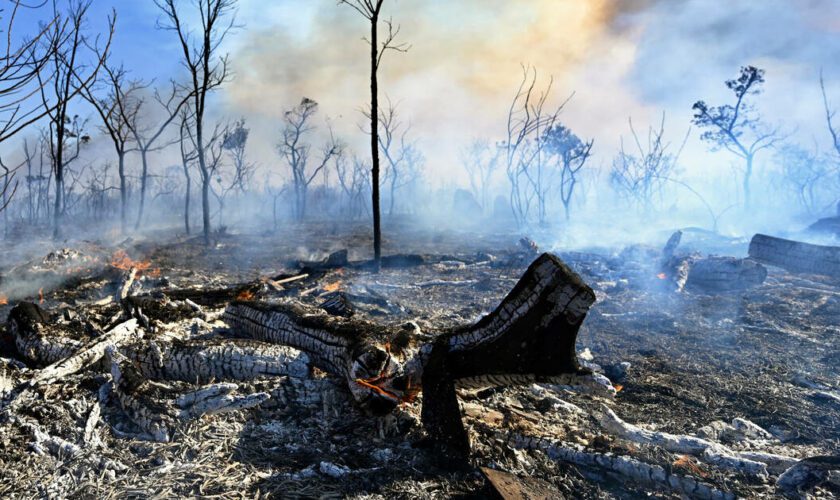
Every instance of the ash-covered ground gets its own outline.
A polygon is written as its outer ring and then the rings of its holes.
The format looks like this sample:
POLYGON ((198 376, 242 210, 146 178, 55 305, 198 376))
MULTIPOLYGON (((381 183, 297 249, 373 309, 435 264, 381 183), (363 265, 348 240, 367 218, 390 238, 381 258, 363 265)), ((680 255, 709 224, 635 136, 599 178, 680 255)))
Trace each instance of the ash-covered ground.
MULTIPOLYGON (((594 289, 597 299, 578 334, 577 349, 580 360, 609 377, 616 395, 543 384, 458 393, 473 448, 468 464, 453 464, 427 446, 420 416, 422 396, 381 418, 358 410, 343 383, 318 372, 306 390, 287 377, 239 383, 239 392, 268 391, 273 397, 256 407, 187 421, 168 443, 150 442, 105 392, 108 370, 98 365, 27 391, 5 406, 0 424, 0 494, 3 498, 220 497, 480 498, 526 492, 533 498, 674 498, 712 493, 748 498, 798 494, 829 498, 840 493, 836 472, 816 473, 799 493, 780 489, 775 482, 796 459, 840 455, 840 288, 829 278, 791 273, 769 266, 767 278, 759 285, 732 291, 677 289, 660 271, 661 247, 636 246, 569 251, 543 244, 539 250, 554 252, 594 289), (668 444, 643 442, 633 437, 662 435, 699 437, 743 458, 761 453, 790 458, 791 463, 770 465, 762 473, 706 454, 675 451, 668 444), (517 446, 515 436, 541 439, 580 453, 576 461, 554 449, 517 446), (634 429, 624 436, 604 419, 606 407, 634 429), (692 493, 668 478, 688 478, 707 487, 692 493), (623 471, 604 460, 617 457, 630 459, 623 471), (639 463, 662 471, 663 476, 638 473, 639 463), (501 480, 483 467, 508 473, 501 480)), ((230 333, 219 314, 230 297, 298 301, 318 307, 339 293, 358 317, 406 330, 416 343, 444 327, 469 324, 496 308, 537 254, 519 241, 521 235, 419 230, 407 227, 388 233, 383 253, 422 255, 423 264, 385 268, 376 275, 361 266, 339 266, 306 272, 299 261, 319 261, 337 250, 348 249, 351 263, 369 257, 355 250, 370 248, 366 228, 322 227, 291 228, 278 235, 220 235, 213 246, 164 234, 111 246, 97 242, 43 243, 43 256, 29 262, 5 263, 0 286, 16 285, 0 315, 22 300, 39 301, 37 280, 44 279, 42 308, 53 314, 59 329, 72 336, 86 320, 105 325, 121 314, 119 305, 108 301, 122 282, 121 258, 145 268, 131 293, 164 294, 188 289, 202 313, 174 307, 170 314, 149 315, 158 335, 186 338, 227 337, 230 333), (41 260, 65 247, 64 257, 41 260)), ((8 396, 38 369, 22 361, 9 332, 4 330, 0 390, 8 396)), ((678 252, 746 256, 747 242, 687 232, 678 252)))

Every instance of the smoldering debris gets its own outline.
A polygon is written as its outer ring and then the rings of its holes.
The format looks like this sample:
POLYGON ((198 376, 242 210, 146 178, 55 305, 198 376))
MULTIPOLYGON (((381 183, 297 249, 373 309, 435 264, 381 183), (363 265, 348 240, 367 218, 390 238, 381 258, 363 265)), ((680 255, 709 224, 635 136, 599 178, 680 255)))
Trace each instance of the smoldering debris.
MULTIPOLYGON (((133 265, 121 270, 109 256, 93 273, 46 291, 43 304, 9 301, 0 369, 0 390, 3 394, 0 451, 0 494, 11 497, 141 495, 446 497, 461 494, 498 495, 533 494, 556 498, 630 497, 643 495, 719 498, 837 494, 836 465, 840 404, 825 395, 840 394, 836 318, 840 310, 839 289, 825 276, 798 274, 742 257, 683 251, 676 236, 666 249, 641 247, 605 252, 570 251, 540 258, 536 245, 501 236, 436 243, 447 253, 423 254, 405 239, 404 249, 419 252, 373 275, 363 260, 341 252, 296 260, 288 238, 237 236, 213 251, 193 248, 189 242, 144 244, 123 248, 133 265), (523 321, 548 321, 553 305, 581 299, 581 306, 562 308, 547 334, 524 323, 499 336, 499 351, 474 330, 499 323, 493 315, 525 312, 523 321), (232 259, 240 246, 267 249, 250 263, 258 275, 217 263, 232 259), (555 373, 540 368, 563 339, 566 367, 555 373)), ((341 248, 341 235, 323 234, 324 247, 341 248)))

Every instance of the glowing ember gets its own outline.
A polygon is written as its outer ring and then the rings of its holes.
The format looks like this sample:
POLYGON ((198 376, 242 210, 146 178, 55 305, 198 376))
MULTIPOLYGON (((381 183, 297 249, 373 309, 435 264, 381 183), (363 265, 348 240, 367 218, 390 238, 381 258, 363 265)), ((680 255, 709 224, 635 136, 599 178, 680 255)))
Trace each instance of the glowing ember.
POLYGON ((388 399, 399 402, 403 399, 396 394, 392 393, 381 387, 375 384, 378 377, 371 379, 356 379, 355 382, 360 385, 367 388, 372 390, 382 396, 388 399))
POLYGON ((236 300, 252 300, 255 296, 254 292, 250 290, 244 290, 236 296, 236 300))
POLYGON ((45 301, 43 290, 43 287, 39 289, 39 304, 43 304, 45 301))
POLYGON ((323 289, 327 292, 334 292, 340 289, 341 283, 340 281, 335 281, 337 282, 330 283, 323 286, 323 289))
POLYGON ((614 384, 614 389, 615 387, 616 392, 619 392, 623 390, 624 386, 620 384, 614 384))
POLYGON ((0 305, 7 305, 8 303, 8 297, 4 294, 0 293, 0 305))
POLYGON ((693 474, 702 477, 708 477, 708 473, 707 473, 700 467, 696 464, 692 458, 687 455, 681 455, 673 462, 672 466, 680 468, 689 471, 693 474))
POLYGON ((661 280, 665 280, 667 277, 666 273, 659 273, 658 275, 657 273, 657 278, 661 280))

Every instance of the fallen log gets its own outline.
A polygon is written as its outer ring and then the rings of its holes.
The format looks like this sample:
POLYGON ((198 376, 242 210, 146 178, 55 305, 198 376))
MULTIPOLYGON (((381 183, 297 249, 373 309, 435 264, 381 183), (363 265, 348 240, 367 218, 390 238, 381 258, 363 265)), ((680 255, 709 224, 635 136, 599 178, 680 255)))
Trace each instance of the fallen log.
POLYGON ((473 387, 539 383, 552 383, 564 385, 598 384, 590 370, 580 366, 575 353, 577 332, 595 298, 594 292, 556 256, 544 253, 534 261, 513 289, 495 310, 474 325, 440 332, 433 342, 422 347, 417 356, 402 366, 384 349, 376 344, 376 339, 394 338, 397 331, 363 321, 325 316, 315 310, 296 305, 235 301, 227 308, 224 318, 236 332, 255 339, 291 346, 306 352, 317 367, 345 379, 357 402, 366 408, 378 412, 389 411, 401 400, 410 398, 420 385, 424 393, 422 419, 428 434, 446 451, 462 457, 469 453, 469 441, 462 422, 455 391, 456 386, 473 387))
POLYGON ((730 257, 710 257, 694 261, 690 265, 684 288, 706 291, 725 291, 740 290, 759 285, 766 279, 767 271, 765 267, 751 259, 741 259, 730 257))
POLYGON ((774 237, 757 233, 752 239, 749 248, 749 256, 756 260, 780 267, 792 272, 797 272, 824 275, 834 277, 840 277, 840 247, 817 245, 774 237))
POLYGON ((212 381, 242 381, 268 376, 290 376, 300 378, 307 377, 311 371, 309 359, 306 354, 289 347, 268 344, 240 339, 218 340, 164 341, 136 342, 121 347, 119 351, 130 360, 142 376, 156 380, 176 380, 194 383, 208 383, 212 381))
POLYGON ((506 439, 510 446, 517 449, 542 451, 552 460, 566 462, 581 466, 601 468, 618 474, 629 480, 658 488, 665 488, 695 498, 723 500, 734 500, 735 495, 729 492, 722 491, 695 478, 676 474, 667 471, 661 466, 648 464, 630 457, 601 453, 585 451, 573 445, 529 436, 513 435, 506 439))
POLYGON ((113 383, 113 392, 123 410, 129 418, 154 440, 160 442, 169 442, 182 422, 206 415, 239 410, 256 406, 270 398, 269 394, 263 392, 241 395, 234 394, 238 388, 237 384, 227 383, 214 384, 187 391, 177 383, 165 384, 151 381, 138 370, 129 359, 110 347, 107 352, 113 383))

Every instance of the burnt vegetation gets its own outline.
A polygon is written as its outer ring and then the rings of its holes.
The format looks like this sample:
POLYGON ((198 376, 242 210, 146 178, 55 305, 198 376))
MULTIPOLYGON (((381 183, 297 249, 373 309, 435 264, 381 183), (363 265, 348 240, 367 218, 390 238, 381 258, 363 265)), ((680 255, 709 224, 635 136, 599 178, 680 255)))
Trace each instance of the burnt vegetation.
POLYGON ((0 51, 0 315, 0 498, 156 497, 587 498, 827 498, 840 495, 840 244, 840 142, 830 80, 814 78, 822 138, 798 142, 795 120, 775 125, 765 111, 769 71, 747 64, 720 87, 723 105, 697 100, 679 120, 658 110, 650 123, 622 115, 614 138, 588 128, 574 90, 524 63, 506 100, 491 103, 499 116, 493 134, 466 116, 464 138, 447 165, 436 164, 434 134, 414 121, 416 110, 388 70, 412 59, 411 38, 390 15, 407 24, 398 0, 339 0, 332 8, 363 36, 365 85, 352 117, 329 108, 329 99, 296 87, 293 96, 265 96, 263 113, 276 115, 268 132, 257 114, 234 114, 224 92, 237 83, 236 61, 226 52, 249 27, 239 22, 238 0, 154 0, 156 33, 173 44, 177 73, 147 80, 114 50, 122 33, 117 13, 99 10, 94 0, 7 1, 0 12, 6 51, 0 51), (692 141, 710 161, 728 161, 732 172, 688 172, 684 160, 692 141))

